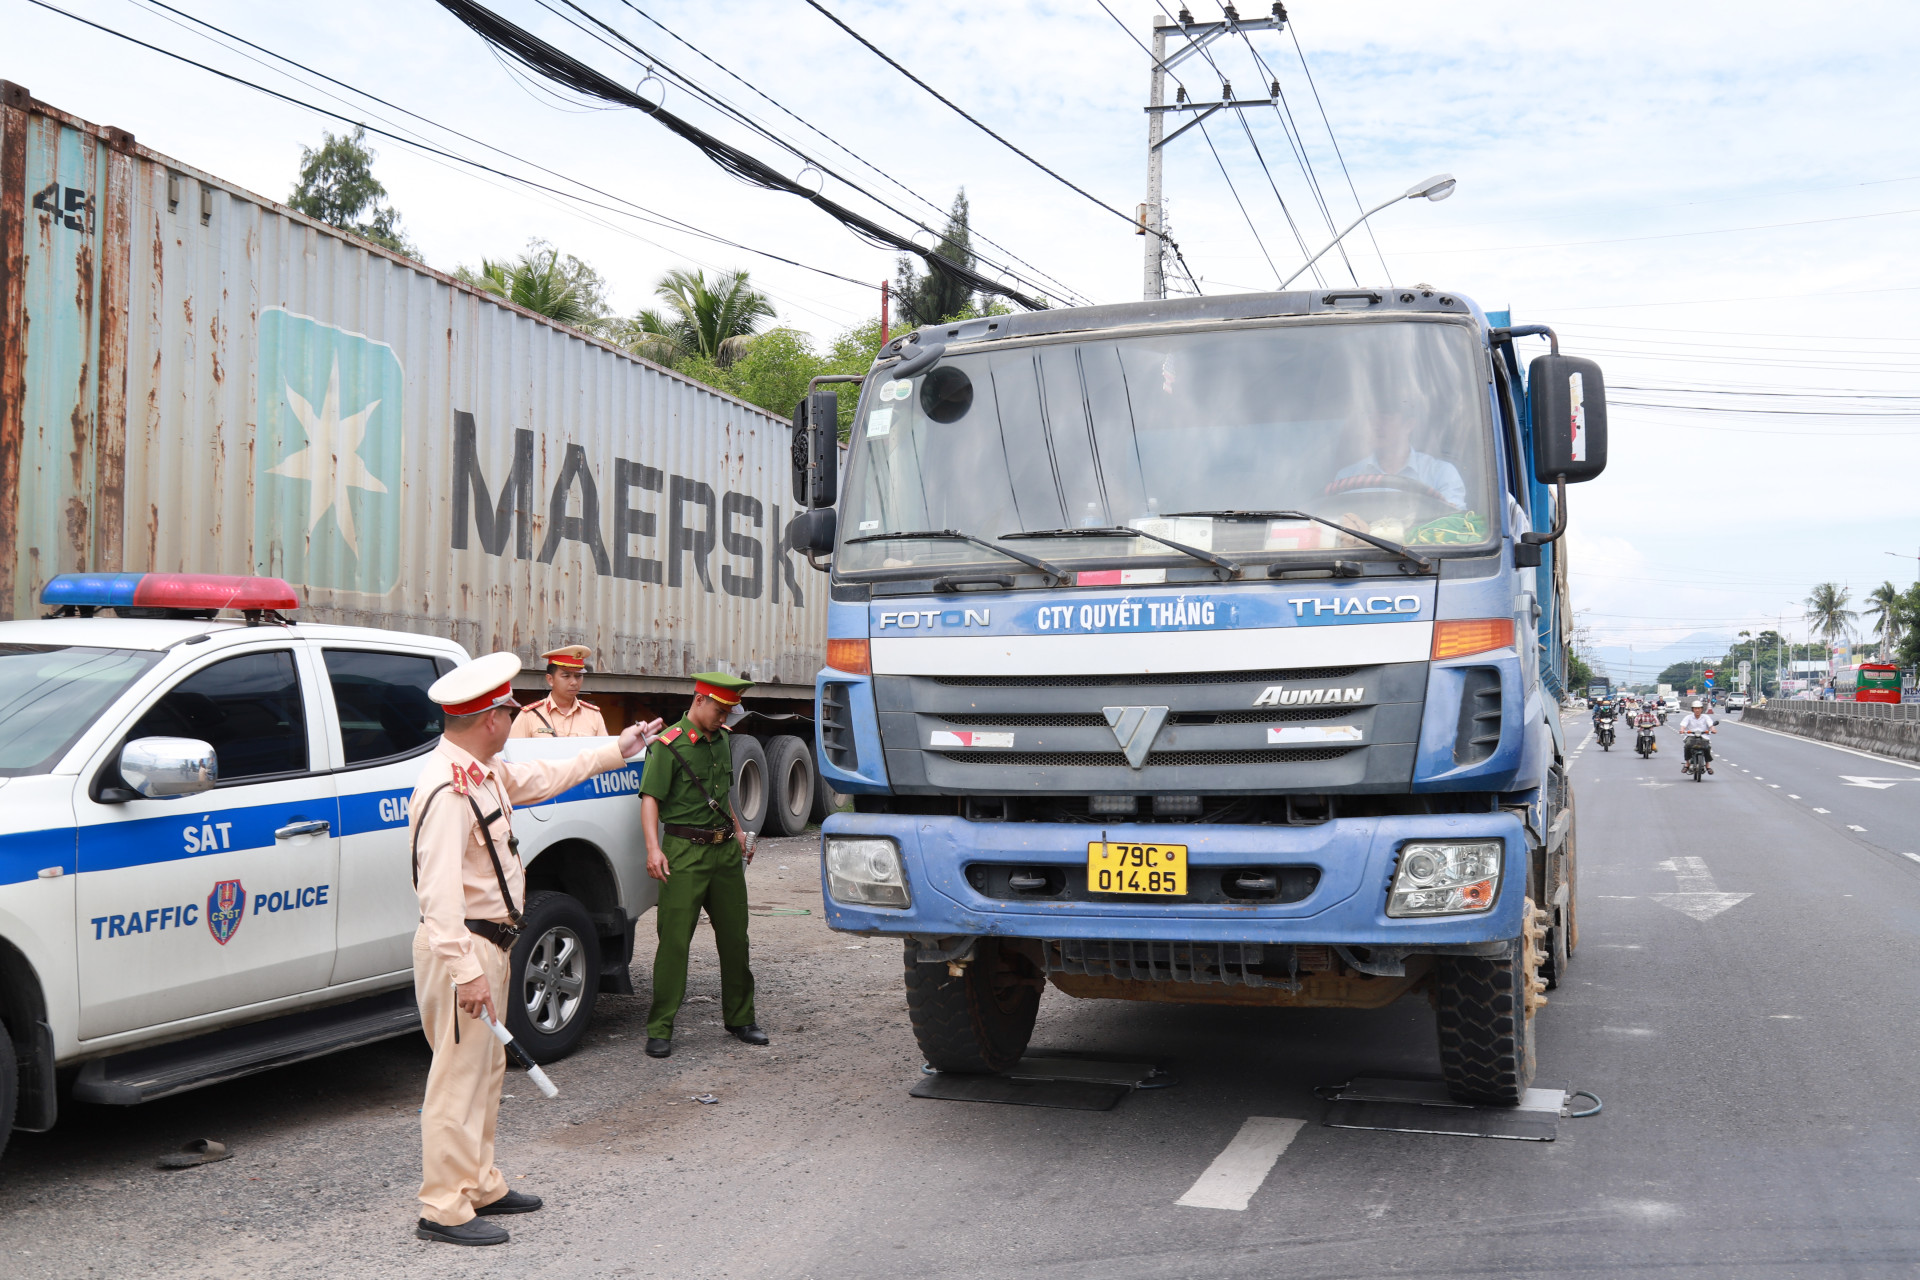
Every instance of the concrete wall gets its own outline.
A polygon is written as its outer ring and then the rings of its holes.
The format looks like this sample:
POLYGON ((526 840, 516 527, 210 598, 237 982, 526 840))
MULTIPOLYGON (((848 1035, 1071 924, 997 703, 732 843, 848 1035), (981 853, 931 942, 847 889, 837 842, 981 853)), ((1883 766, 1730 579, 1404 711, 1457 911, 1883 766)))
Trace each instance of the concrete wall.
POLYGON ((1920 721, 1901 714, 1919 709, 1911 706, 1777 701, 1744 711, 1742 722, 1904 760, 1920 761, 1920 721))

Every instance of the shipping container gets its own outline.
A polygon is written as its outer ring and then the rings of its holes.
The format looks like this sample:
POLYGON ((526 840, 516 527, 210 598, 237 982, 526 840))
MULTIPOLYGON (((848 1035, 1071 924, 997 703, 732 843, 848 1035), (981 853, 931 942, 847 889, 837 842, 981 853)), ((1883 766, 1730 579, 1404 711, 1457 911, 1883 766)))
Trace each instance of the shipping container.
POLYGON ((784 420, 138 145, 127 131, 88 124, 0 82, 0 618, 35 616, 40 589, 55 572, 152 570, 276 575, 296 584, 304 618, 449 636, 473 652, 510 649, 526 661, 562 642, 592 645, 596 672, 588 685, 637 705, 678 702, 693 672, 717 667, 753 676, 762 698, 808 706, 825 645, 825 581, 792 546, 788 424, 784 420))

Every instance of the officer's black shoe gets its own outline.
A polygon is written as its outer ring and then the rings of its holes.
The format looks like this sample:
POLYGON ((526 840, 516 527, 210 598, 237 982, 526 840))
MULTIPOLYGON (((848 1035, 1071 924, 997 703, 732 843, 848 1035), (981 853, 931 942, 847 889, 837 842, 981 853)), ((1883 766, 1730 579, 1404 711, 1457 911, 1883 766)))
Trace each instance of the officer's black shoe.
POLYGON ((504 1228, 476 1217, 464 1223, 450 1226, 432 1222, 424 1218, 418 1220, 415 1234, 419 1239, 466 1246, 484 1246, 504 1244, 509 1241, 509 1234, 504 1228))
POLYGON ((755 1024, 750 1023, 740 1026, 727 1026, 725 1029, 738 1040, 751 1045, 764 1046, 770 1043, 767 1034, 755 1024))
POLYGON ((543 1207, 543 1199, 534 1195, 510 1189, 504 1196, 476 1209, 477 1214, 484 1216, 525 1213, 536 1211, 543 1207))
POLYGON ((654 1058, 665 1058, 671 1055, 672 1049, 671 1038, 648 1038, 644 1049, 647 1055, 654 1058))

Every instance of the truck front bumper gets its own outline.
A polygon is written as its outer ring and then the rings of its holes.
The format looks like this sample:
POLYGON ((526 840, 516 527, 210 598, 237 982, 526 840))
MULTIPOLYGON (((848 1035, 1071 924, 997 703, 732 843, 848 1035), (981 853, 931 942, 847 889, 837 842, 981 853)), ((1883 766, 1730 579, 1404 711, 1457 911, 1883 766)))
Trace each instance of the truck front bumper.
POLYGON ((842 813, 827 819, 822 836, 886 836, 897 843, 912 901, 905 909, 846 904, 834 900, 821 870, 828 926, 847 933, 923 937, 991 935, 1041 939, 1128 939, 1420 947, 1499 942, 1522 935, 1527 872, 1527 840, 1520 820, 1506 812, 1338 819, 1314 826, 1255 826, 1156 824, 973 823, 962 818, 842 813), (1299 901, 1205 903, 1118 897, 1076 901, 992 898, 977 892, 965 873, 971 864, 1085 867, 1088 844, 1103 841, 1187 845, 1190 869, 1269 865, 1314 867, 1320 874, 1315 889, 1299 901), (1502 880, 1492 909, 1472 915, 1401 919, 1385 915, 1388 892, 1401 845, 1421 839, 1498 839, 1503 842, 1502 880))

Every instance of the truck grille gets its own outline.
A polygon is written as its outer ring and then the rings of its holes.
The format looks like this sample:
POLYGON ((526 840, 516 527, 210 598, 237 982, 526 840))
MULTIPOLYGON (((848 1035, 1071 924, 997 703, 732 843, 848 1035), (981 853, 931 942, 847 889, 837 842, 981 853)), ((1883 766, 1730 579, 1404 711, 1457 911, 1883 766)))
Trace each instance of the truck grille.
POLYGON ((935 683, 949 687, 1054 688, 1196 685, 1345 679, 1359 670, 1353 666, 1310 669, 1275 669, 1229 672, 1199 672, 1152 674, 1029 676, 946 676, 933 678, 935 683))
MULTIPOLYGON (((1349 709, 1338 706, 1300 708, 1272 708, 1259 710, 1212 712, 1176 712, 1169 715, 1167 723, 1172 725, 1245 724, 1262 724, 1322 720, 1349 714, 1349 709)), ((1102 713, 1011 713, 949 713, 942 716, 943 722, 963 726, 1006 727, 1078 727, 1105 728, 1107 723, 1102 713)))
POLYGON ((1300 973, 1330 971, 1334 966, 1327 946, 1269 946, 1251 943, 1132 940, 1066 940, 1043 941, 1042 952, 1046 972, 1106 977, 1129 981, 1149 981, 1277 988, 1298 991, 1300 973))
MULTIPOLYGON (((1178 767, 1286 763, 1337 759, 1355 749, 1350 747, 1282 748, 1270 750, 1253 749, 1224 751, 1175 751, 1150 753, 1147 765, 1178 767)), ((958 751, 934 753, 945 759, 969 765, 1068 767, 1127 767, 1128 761, 1121 752, 1078 752, 958 751)))

